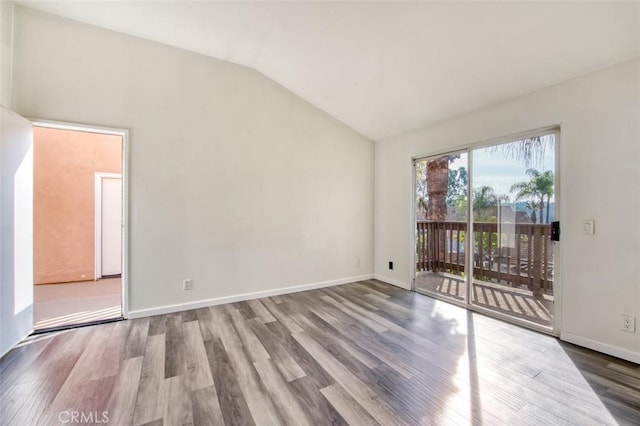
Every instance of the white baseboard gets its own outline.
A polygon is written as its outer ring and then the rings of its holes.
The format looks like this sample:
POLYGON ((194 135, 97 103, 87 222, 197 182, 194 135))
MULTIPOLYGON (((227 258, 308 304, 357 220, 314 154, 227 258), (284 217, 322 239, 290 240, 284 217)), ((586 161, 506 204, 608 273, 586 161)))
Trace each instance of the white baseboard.
POLYGON ((215 298, 162 306, 151 308, 129 311, 126 317, 131 319, 164 314, 217 305, 242 301, 260 298, 306 291, 321 288, 371 279, 373 278, 373 274, 368 274, 327 281, 274 289, 215 298))
POLYGON ((409 290, 411 289, 411 286, 407 284, 402 282, 382 275, 377 274, 373 274, 373 278, 384 282, 404 289, 409 290))
POLYGON ((560 339, 564 341, 591 349, 613 356, 630 361, 635 363, 640 364, 640 353, 631 350, 600 342, 581 336, 576 335, 569 333, 561 333, 560 339))

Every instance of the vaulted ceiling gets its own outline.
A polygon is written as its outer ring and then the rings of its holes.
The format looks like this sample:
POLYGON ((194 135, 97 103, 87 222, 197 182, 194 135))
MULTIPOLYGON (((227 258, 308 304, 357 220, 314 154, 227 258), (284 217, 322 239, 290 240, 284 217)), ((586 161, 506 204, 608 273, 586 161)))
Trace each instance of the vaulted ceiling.
POLYGON ((318 2, 108 1, 66 1, 18 1, 22 5, 124 33, 130 34, 254 68, 371 139, 379 140, 518 96, 640 55, 640 2, 628 2, 318 2))

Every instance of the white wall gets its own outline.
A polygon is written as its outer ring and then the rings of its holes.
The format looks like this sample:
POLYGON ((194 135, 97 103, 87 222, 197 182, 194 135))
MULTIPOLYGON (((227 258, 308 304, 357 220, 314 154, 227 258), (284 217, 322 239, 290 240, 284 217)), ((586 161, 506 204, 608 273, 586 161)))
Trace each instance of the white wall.
POLYGON ((640 362, 640 335, 620 332, 622 313, 640 316, 640 228, 633 225, 640 212, 640 69, 638 59, 471 114, 376 144, 375 167, 375 209, 373 203, 373 148, 370 142, 252 70, 169 47, 27 10, 16 8, 13 108, 25 116, 126 128, 131 130, 131 290, 130 309, 135 310, 371 274, 408 288, 410 284, 411 180, 410 158, 522 131, 557 124, 562 126, 561 164, 563 240, 561 244, 562 335, 565 339, 640 362), (595 217, 598 231, 594 237, 581 236, 581 220, 595 217), (182 278, 194 278, 194 289, 190 294, 179 290, 182 278), (373 211, 375 215, 375 257, 373 265, 373 211), (387 260, 395 261, 395 271, 387 271, 387 260))
POLYGON ((29 121, 0 106, 0 239, 1 243, 0 248, 0 356, 31 332, 33 323, 33 158, 32 126, 29 121))
POLYGON ((411 281, 410 262, 411 256, 410 235, 412 231, 411 212, 411 158, 519 132, 557 124, 561 124, 561 149, 560 168, 562 213, 561 270, 562 313, 561 322, 562 338, 640 363, 640 332, 632 334, 621 331, 622 313, 640 316, 640 228, 637 224, 640 210, 640 58, 521 97, 506 103, 375 144, 375 274, 380 278, 409 288, 411 281), (596 236, 589 237, 581 235, 582 219, 596 218, 596 236), (395 260, 393 272, 387 269, 387 260, 395 260))
POLYGON ((130 129, 130 309, 134 311, 285 287, 372 275, 373 251, 373 143, 253 70, 193 53, 25 9, 16 6, 14 57, 14 108, 23 116, 130 129), (183 278, 193 278, 194 288, 190 293, 180 290, 183 278))
POLYGON ((13 2, 2 0, 0 3, 0 105, 10 109, 11 91, 12 61, 12 49, 13 9, 13 2))

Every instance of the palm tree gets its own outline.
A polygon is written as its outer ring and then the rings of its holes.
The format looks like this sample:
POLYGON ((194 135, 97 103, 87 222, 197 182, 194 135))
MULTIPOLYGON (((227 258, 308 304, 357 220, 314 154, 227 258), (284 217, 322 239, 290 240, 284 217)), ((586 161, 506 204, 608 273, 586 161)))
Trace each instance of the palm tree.
POLYGON ((473 190, 473 209, 475 217, 479 220, 482 219, 486 220, 491 215, 491 211, 497 207, 498 199, 493 188, 489 186, 482 186, 473 190))
POLYGON ((533 174, 533 179, 538 190, 543 197, 546 197, 546 223, 550 223, 550 200, 554 193, 554 176, 553 172, 549 171, 545 171, 541 173, 536 170, 531 169, 533 174))
POLYGON ((496 194, 495 190, 490 186, 482 186, 474 189, 472 195, 474 216, 479 220, 490 220, 492 216, 497 216, 497 211, 501 203, 509 203, 509 196, 505 194, 496 194))
POLYGON ((447 217, 447 208, 446 199, 448 191, 449 181, 449 163, 452 157, 447 156, 428 161, 426 166, 427 188, 427 220, 445 220, 447 217))
POLYGON ((511 194, 515 192, 515 200, 517 201, 525 199, 529 199, 526 203, 527 208, 531 209, 532 213, 531 218, 533 223, 537 223, 536 216, 536 208, 540 209, 539 217, 542 219, 542 211, 543 207, 542 203, 536 201, 538 195, 535 188, 530 181, 528 182, 519 182, 512 185, 510 189, 511 194))
POLYGON ((527 209, 531 210, 531 220, 533 224, 537 223, 537 217, 536 210, 538 210, 540 206, 540 202, 534 200, 530 200, 525 202, 525 205, 527 209))
MULTIPOLYGON (((541 172, 532 168, 528 168, 525 173, 531 178, 526 182, 519 182, 512 185, 510 191, 515 193, 515 200, 529 199, 528 205, 535 213, 535 207, 539 208, 539 216, 540 222, 542 222, 544 207, 546 202, 546 223, 549 223, 549 218, 550 200, 554 193, 554 174, 550 171, 541 172)), ((532 213, 532 221, 535 223, 534 217, 532 213)))
POLYGON ((548 136, 536 136, 538 137, 529 138, 519 141, 494 146, 491 148, 491 152, 498 152, 502 153, 504 157, 515 160, 523 164, 528 168, 537 164, 542 164, 545 154, 548 149, 553 147, 553 140, 548 136))

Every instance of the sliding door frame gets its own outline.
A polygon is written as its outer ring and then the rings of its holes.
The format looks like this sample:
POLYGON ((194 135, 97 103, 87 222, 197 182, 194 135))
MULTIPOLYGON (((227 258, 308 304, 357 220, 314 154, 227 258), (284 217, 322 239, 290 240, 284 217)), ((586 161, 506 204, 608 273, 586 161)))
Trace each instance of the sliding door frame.
POLYGON ((412 183, 411 212, 411 257, 410 268, 411 274, 410 281, 412 290, 436 299, 513 324, 526 327, 539 332, 556 336, 560 335, 562 296, 562 245, 558 244, 554 252, 553 319, 551 329, 529 321, 517 319, 505 314, 475 305, 471 303, 471 294, 473 282, 473 256, 465 256, 465 266, 469 272, 465 275, 466 285, 465 300, 461 301, 454 298, 448 298, 437 293, 417 291, 415 286, 416 268, 416 225, 417 221, 416 204, 417 182, 415 168, 417 162, 434 159, 447 155, 454 155, 467 152, 468 181, 467 194, 468 203, 467 212, 467 234, 470 238, 465 238, 465 253, 470 253, 474 243, 472 194, 473 184, 473 151, 479 149, 500 145, 536 136, 551 134, 555 135, 554 144, 554 216, 554 220, 561 221, 562 213, 562 196, 560 160, 561 152, 561 125, 552 125, 518 133, 510 134, 465 145, 453 149, 440 151, 411 158, 412 183))
MULTIPOLYGON (((416 271, 416 254, 417 250, 416 231, 417 218, 416 207, 417 182, 416 175, 416 163, 424 161, 434 160, 445 156, 454 155, 467 154, 467 160, 468 180, 470 176, 471 147, 463 147, 458 149, 444 151, 430 155, 415 157, 411 159, 412 181, 412 196, 411 223, 412 227, 411 236, 411 275, 410 280, 411 286, 411 290, 434 298, 440 300, 468 309, 469 291, 469 273, 465 274, 466 287, 465 296, 465 300, 461 301, 455 298, 443 296, 434 292, 422 291, 417 291, 415 283, 416 271)), ((467 222, 469 222, 470 214, 472 214, 472 208, 471 203, 467 203, 467 222)), ((465 238, 464 249, 467 254, 471 243, 469 238, 465 238)), ((472 271, 469 268, 469 260, 470 256, 465 256, 465 263, 466 271, 472 271)), ((467 190, 467 198, 469 199, 471 181, 469 180, 467 190)), ((474 260, 471 256, 471 265, 474 260)))

